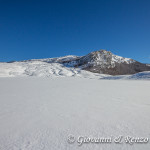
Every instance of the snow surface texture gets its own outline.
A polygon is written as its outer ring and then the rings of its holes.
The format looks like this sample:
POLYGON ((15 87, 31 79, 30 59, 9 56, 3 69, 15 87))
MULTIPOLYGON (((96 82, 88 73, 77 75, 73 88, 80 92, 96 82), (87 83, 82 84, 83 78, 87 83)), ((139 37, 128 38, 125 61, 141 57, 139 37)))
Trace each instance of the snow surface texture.
MULTIPOLYGON (((67 141, 68 135, 73 134, 77 139, 78 136, 97 137, 107 137, 111 136, 115 137, 121 135, 124 137, 128 136, 137 137, 146 137, 150 138, 150 91, 149 93, 150 86, 149 82, 145 81, 113 80, 91 80, 77 77, 53 78, 28 78, 30 77, 20 78, 0 78, 0 150, 150 150, 150 142, 146 144, 138 144, 136 143, 132 145, 126 143, 118 144, 113 143, 109 144, 84 144, 79 147, 77 142, 70 144, 67 141)), ((21 69, 15 75, 23 74, 24 68, 17 65, 16 64, 15 69, 21 69)), ((32 68, 34 71, 35 67, 32 68)))
MULTIPOLYGON (((93 73, 88 71, 82 70, 79 68, 69 67, 65 67, 63 64, 57 63, 49 63, 44 61, 51 61, 53 62, 55 60, 56 62, 56 58, 54 59, 53 59, 33 60, 21 62, 7 63, 0 63, 0 77, 26 77, 30 76, 41 77, 79 77, 94 79, 110 79, 108 80, 115 79, 122 79, 127 80, 125 79, 136 80, 150 80, 150 72, 148 71, 139 73, 132 75, 128 75, 112 76, 103 74, 93 73)), ((60 60, 62 61, 62 57, 64 59, 67 59, 66 57, 64 58, 62 56, 60 60)), ((73 58, 73 56, 68 58, 70 59, 70 58, 74 59, 75 55, 73 58)), ((57 61, 59 60, 57 57, 57 61)))

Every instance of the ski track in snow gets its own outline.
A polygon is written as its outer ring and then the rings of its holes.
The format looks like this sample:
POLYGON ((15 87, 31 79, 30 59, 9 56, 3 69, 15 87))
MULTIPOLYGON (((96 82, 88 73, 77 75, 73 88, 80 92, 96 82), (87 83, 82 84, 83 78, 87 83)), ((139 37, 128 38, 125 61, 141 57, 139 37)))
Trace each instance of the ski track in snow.
POLYGON ((73 134, 76 138, 79 136, 106 137, 111 136, 117 136, 121 135, 125 136, 144 137, 150 137, 150 92, 149 94, 150 85, 148 81, 109 80, 91 80, 77 77, 53 78, 35 78, 37 77, 29 78, 18 78, 0 78, 0 150, 78 150, 125 150, 149 150, 150 146, 150 143, 144 144, 135 144, 131 145, 123 143, 124 144, 84 144, 79 147, 77 143, 69 144, 67 140, 68 135, 73 134))

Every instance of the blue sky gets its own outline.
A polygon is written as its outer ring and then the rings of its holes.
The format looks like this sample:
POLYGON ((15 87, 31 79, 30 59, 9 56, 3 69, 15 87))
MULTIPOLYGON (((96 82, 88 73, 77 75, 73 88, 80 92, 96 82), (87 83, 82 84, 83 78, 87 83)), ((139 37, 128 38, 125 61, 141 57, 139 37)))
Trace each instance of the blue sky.
POLYGON ((145 63, 150 63, 150 0, 12 0, 0 0, 0 61, 21 60, 35 58, 45 58, 69 55, 77 55, 81 56, 95 50, 104 49, 108 50, 118 55, 135 59, 145 63))

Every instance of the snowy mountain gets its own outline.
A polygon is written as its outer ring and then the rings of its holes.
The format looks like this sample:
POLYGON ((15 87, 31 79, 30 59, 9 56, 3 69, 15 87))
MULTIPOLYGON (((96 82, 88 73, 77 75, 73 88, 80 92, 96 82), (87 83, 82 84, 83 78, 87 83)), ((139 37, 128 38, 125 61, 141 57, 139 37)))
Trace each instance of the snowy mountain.
POLYGON ((90 71, 96 73, 104 74, 117 75, 133 74, 144 71, 150 71, 150 66, 141 63, 132 59, 128 58, 126 58, 115 55, 108 51, 104 50, 102 50, 98 51, 92 52, 85 56, 78 58, 75 60, 71 60, 67 62, 64 62, 65 65, 70 66, 78 67, 84 70, 90 71))
MULTIPOLYGON (((143 64, 132 59, 128 58, 126 58, 115 55, 108 51, 104 50, 99 50, 101 51, 95 51, 88 54, 80 57, 71 55, 67 56, 54 58, 38 59, 27 60, 16 62, 0 63, 0 77, 6 77, 27 76, 38 76, 42 77, 65 76, 76 76, 94 78, 109 78, 111 74, 112 75, 127 75, 133 74, 145 71, 150 71, 150 66, 146 64, 143 64)), ((121 77, 119 76, 122 80, 122 76, 121 77)))

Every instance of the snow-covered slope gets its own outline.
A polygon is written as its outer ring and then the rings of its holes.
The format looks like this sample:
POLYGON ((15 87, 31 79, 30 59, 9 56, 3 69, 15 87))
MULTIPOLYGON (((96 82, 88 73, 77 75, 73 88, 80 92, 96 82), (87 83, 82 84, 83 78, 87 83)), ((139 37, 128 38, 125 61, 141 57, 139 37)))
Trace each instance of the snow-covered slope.
POLYGON ((112 63, 116 63, 115 62, 119 63, 123 63, 130 64, 135 62, 136 61, 130 58, 126 58, 112 54, 112 63))
POLYGON ((137 138, 139 137, 150 138, 150 91, 149 93, 150 85, 148 81, 124 81, 120 80, 116 81, 98 80, 92 80, 75 77, 74 78, 67 77, 63 78, 0 78, 0 150, 150 150, 150 141, 146 144, 133 143, 131 146, 129 143, 125 143, 125 138, 129 136, 137 138), (122 144, 115 144, 112 140, 112 143, 98 143, 100 144, 92 143, 83 143, 80 147, 77 141, 79 136, 94 138, 105 138, 112 137, 112 139, 119 136, 123 136, 122 144), (75 142, 71 144, 68 141, 68 137, 71 133, 75 138, 75 142))
POLYGON ((72 77, 76 76, 80 77, 91 78, 98 78, 98 79, 108 75, 99 74, 93 73, 76 68, 70 67, 66 67, 63 65, 59 63, 48 63, 42 60, 32 60, 23 62, 5 63, 0 63, 0 77, 25 77, 29 76, 40 77, 68 77, 66 76, 72 77))

